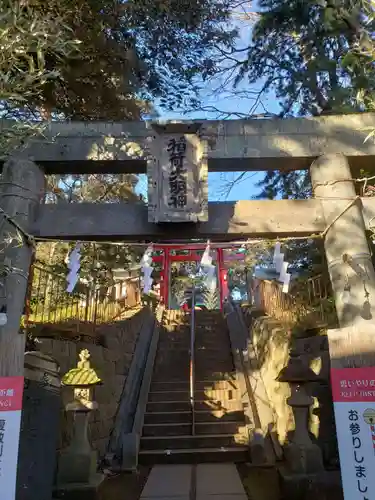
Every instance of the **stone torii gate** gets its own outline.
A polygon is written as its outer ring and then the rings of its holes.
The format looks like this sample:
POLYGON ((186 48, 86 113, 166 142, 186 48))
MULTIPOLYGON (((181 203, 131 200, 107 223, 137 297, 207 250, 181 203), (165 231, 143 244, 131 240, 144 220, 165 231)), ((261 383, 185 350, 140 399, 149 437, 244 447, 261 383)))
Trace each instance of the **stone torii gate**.
POLYGON ((215 121, 171 123, 152 125, 144 122, 104 123, 50 123, 45 137, 35 139, 26 149, 17 153, 4 164, 0 190, 0 206, 2 216, 1 241, 9 239, 8 234, 23 234, 24 246, 15 241, 6 245, 3 255, 13 271, 5 278, 5 296, 0 295, 0 305, 7 304, 8 323, 0 328, 0 376, 14 376, 23 374, 24 338, 18 334, 33 249, 25 234, 38 239, 120 241, 149 241, 160 242, 171 239, 208 238, 219 241, 255 238, 273 238, 289 236, 306 236, 324 232, 324 242, 340 327, 354 326, 359 332, 367 325, 375 326, 375 277, 365 233, 375 219, 375 198, 357 198, 352 178, 362 168, 370 167, 375 157, 374 140, 364 141, 370 130, 375 128, 375 113, 305 119, 215 121), (44 194, 44 175, 56 173, 100 173, 148 173, 149 187, 149 209, 141 202, 133 204, 39 204, 44 194), (276 169, 286 171, 310 168, 315 198, 307 200, 245 201, 225 203, 207 203, 207 171, 256 171, 276 169), (343 289, 350 283, 350 303, 343 302, 343 289))

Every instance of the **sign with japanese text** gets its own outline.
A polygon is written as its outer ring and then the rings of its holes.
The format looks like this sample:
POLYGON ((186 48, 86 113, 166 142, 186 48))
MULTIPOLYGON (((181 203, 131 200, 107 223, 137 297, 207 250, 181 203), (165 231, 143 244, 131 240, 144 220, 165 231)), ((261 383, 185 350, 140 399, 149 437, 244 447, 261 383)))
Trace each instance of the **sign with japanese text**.
POLYGON ((24 381, 24 377, 4 377, 0 379, 0 484, 1 500, 15 500, 16 492, 17 466, 22 404, 24 381))
POLYGON ((207 163, 202 142, 196 134, 161 134, 155 135, 152 148, 153 154, 153 162, 148 162, 148 181, 149 221, 154 222, 195 222, 207 220, 207 163))
POLYGON ((331 368, 331 380, 337 435, 340 459, 341 473, 345 500, 366 500, 375 498, 375 372, 375 368, 331 368))
POLYGON ((167 171, 169 189, 167 191, 167 200, 168 207, 171 207, 175 209, 185 209, 187 205, 187 188, 188 184, 186 162, 187 141, 185 136, 180 136, 182 137, 169 139, 166 146, 166 151, 168 152, 169 160, 169 167, 167 171))

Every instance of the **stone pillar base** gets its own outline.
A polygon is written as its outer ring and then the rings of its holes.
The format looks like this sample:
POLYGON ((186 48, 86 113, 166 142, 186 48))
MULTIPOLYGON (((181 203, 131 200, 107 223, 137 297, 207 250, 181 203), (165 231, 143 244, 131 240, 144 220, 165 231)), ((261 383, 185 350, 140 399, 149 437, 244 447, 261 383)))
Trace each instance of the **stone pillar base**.
POLYGON ((91 479, 89 483, 76 483, 60 484, 54 487, 53 500, 99 500, 99 495, 98 490, 105 478, 104 474, 95 474, 91 479))
POLYGON ((284 456, 291 473, 300 474, 312 474, 324 471, 322 456, 319 446, 311 443, 310 445, 301 445, 294 443, 290 443, 284 446, 284 456))
POLYGON ((339 471, 325 471, 314 474, 293 474, 286 468, 282 467, 279 469, 280 479, 280 485, 282 494, 282 498, 286 498, 290 500, 344 500, 340 473, 339 471))
POLYGON ((80 484, 91 483, 91 478, 96 475, 97 465, 97 452, 93 450, 85 453, 79 453, 68 448, 59 452, 58 464, 58 468, 56 482, 58 484, 70 484, 68 483, 76 484, 76 483, 80 484))

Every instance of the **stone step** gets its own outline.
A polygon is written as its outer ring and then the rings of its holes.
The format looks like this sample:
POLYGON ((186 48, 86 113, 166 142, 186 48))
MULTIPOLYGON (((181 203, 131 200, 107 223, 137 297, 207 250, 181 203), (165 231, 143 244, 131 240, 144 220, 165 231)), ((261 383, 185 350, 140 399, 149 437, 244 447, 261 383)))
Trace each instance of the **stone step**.
POLYGON ((218 420, 215 422, 195 422, 195 434, 200 435, 213 435, 226 434, 239 435, 243 436, 248 432, 245 423, 243 414, 241 422, 231 421, 224 421, 218 420))
POLYGON ((198 400, 204 401, 205 400, 224 401, 241 400, 241 395, 239 389, 219 389, 213 388, 215 389, 206 389, 200 390, 198 389, 194 390, 194 398, 198 400))
POLYGON ((157 365, 155 361, 154 372, 152 378, 161 378, 160 375, 165 375, 164 380, 168 380, 171 376, 174 380, 176 377, 174 376, 180 373, 180 380, 189 380, 190 368, 190 360, 185 360, 184 362, 178 363, 158 363, 157 365))
POLYGON ((234 362, 233 364, 232 358, 223 353, 219 353, 216 355, 209 352, 201 351, 196 351, 194 359, 196 366, 200 366, 205 365, 209 362, 210 366, 214 365, 212 364, 227 365, 231 366, 233 371, 234 362))
POLYGON ((194 371, 195 377, 200 379, 213 378, 219 373, 227 373, 232 372, 232 366, 229 366, 225 364, 226 365, 212 366, 196 366, 194 371))
POLYGON ((190 344, 191 336, 190 331, 188 332, 172 331, 170 332, 166 332, 161 335, 159 335, 159 343, 164 342, 179 342, 184 343, 189 342, 190 344))
POLYGON ((174 381, 189 380, 190 372, 189 365, 185 366, 181 366, 179 369, 174 366, 169 367, 161 366, 155 368, 153 376, 153 381, 157 381, 160 382, 168 380, 169 381, 174 381))
POLYGON ((226 371, 231 370, 233 371, 234 365, 232 360, 221 358, 214 359, 216 358, 203 357, 199 358, 197 355, 194 360, 196 370, 207 368, 209 369, 224 370, 226 371))
POLYGON ((190 354, 190 346, 186 345, 186 346, 179 344, 169 344, 159 345, 157 351, 157 353, 168 353, 171 355, 175 354, 184 353, 190 354))
MULTIPOLYGON (((222 339, 196 339, 194 344, 196 349, 206 349, 215 351, 226 350, 224 351, 230 350, 230 344, 222 339)), ((176 339, 164 338, 159 341, 158 345, 158 349, 163 348, 174 348, 174 347, 190 349, 191 342, 191 338, 185 339, 176 339)))
MULTIPOLYGON (((232 353, 230 347, 226 347, 212 348, 209 346, 195 346, 194 351, 195 357, 199 359, 209 358, 213 359, 217 359, 230 360, 232 363, 232 353)), ((157 355, 167 356, 171 357, 181 355, 185 353, 190 357, 190 351, 191 353, 190 345, 172 344, 163 344, 158 346, 157 355)))
POLYGON ((195 337, 196 339, 201 337, 206 338, 211 338, 209 337, 220 339, 228 339, 228 333, 227 331, 223 331, 220 325, 214 325, 196 325, 195 332, 195 337))
POLYGON ((190 396, 188 390, 179 391, 175 390, 176 391, 157 391, 149 392, 148 399, 149 402, 168 401, 190 401, 190 396))
MULTIPOLYGON (((195 362, 195 378, 204 380, 209 378, 213 379, 219 376, 216 374, 226 374, 234 372, 233 364, 229 362, 219 361, 216 362, 207 360, 207 361, 195 362)), ((165 376, 165 380, 168 380, 169 376, 181 373, 181 380, 185 377, 189 380, 190 366, 190 360, 187 356, 185 359, 176 360, 172 359, 167 361, 159 359, 155 361, 154 375, 164 372, 165 376)))
MULTIPOLYGON (((204 390, 194 390, 194 399, 202 401, 207 400, 205 399, 216 401, 226 401, 239 400, 241 396, 239 390, 229 389, 208 389, 204 390)), ((148 401, 152 402, 161 401, 181 401, 190 400, 190 390, 175 390, 173 391, 150 391, 148 397, 148 401)))
POLYGON ((229 347, 227 348, 211 349, 209 348, 196 346, 194 349, 195 358, 199 360, 211 359, 212 360, 223 360, 232 362, 233 356, 232 358, 232 353, 229 347))
MULTIPOLYGON (((190 375, 190 370, 188 365, 186 368, 182 367, 178 369, 175 367, 158 367, 158 369, 154 371, 152 382, 154 383, 177 382, 185 382, 189 383, 190 375)), ((200 379, 221 378, 220 376, 226 372, 216 372, 215 370, 207 369, 201 369, 195 370, 195 375, 196 379, 200 379)), ((231 372, 229 369, 227 373, 231 372)))
MULTIPOLYGON (((236 422, 241 425, 244 420, 244 414, 242 410, 226 412, 220 411, 200 410, 202 411, 195 411, 195 421, 205 423, 221 421, 219 422, 236 422)), ((171 411, 167 412, 163 411, 159 412, 145 413, 145 418, 144 420, 145 424, 156 424, 181 423, 185 423, 191 420, 191 409, 184 411, 171 411)))
POLYGON ((229 345, 218 342, 211 342, 213 343, 205 342, 196 342, 194 348, 194 352, 197 354, 201 354, 205 353, 213 355, 211 356, 218 355, 232 357, 232 353, 231 349, 229 345))
POLYGON ((221 368, 225 371, 226 371, 230 369, 233 371, 233 362, 231 359, 221 358, 220 357, 216 359, 214 358, 209 359, 211 358, 205 356, 199 357, 195 356, 195 365, 197 369, 200 368, 204 368, 204 367, 209 365, 210 370, 211 369, 216 367, 216 371, 220 371, 221 368))
POLYGON ((194 407, 196 411, 207 411, 212 410, 218 411, 220 410, 225 412, 234 411, 243 411, 242 401, 237 400, 232 400, 228 401, 228 400, 219 401, 209 400, 205 400, 201 401, 195 400, 194 407))
POLYGON ((198 332, 210 332, 210 333, 214 332, 219 336, 223 336, 228 335, 228 331, 226 327, 226 326, 216 322, 208 323, 210 322, 196 322, 195 327, 195 331, 198 332))
POLYGON ((156 354, 155 361, 163 361, 166 363, 178 363, 180 360, 185 361, 187 360, 190 361, 190 354, 189 350, 173 350, 166 349, 162 350, 158 350, 156 354))
MULTIPOLYGON (((173 423, 144 424, 142 432, 142 437, 165 436, 188 435, 192 433, 192 423, 188 421, 173 423)), ((191 413, 188 415, 185 414, 185 417, 191 417, 191 413)))
MULTIPOLYGON (((239 434, 243 434, 247 431, 244 422, 218 421, 216 422, 195 422, 195 435, 203 435, 232 434, 234 435, 239 434)), ((145 424, 143 427, 143 437, 156 436, 165 436, 188 435, 192 433, 192 421, 185 421, 187 422, 171 423, 145 424)))
POLYGON ((240 463, 250 461, 248 447, 239 447, 231 447, 191 449, 159 450, 141 450, 139 454, 139 461, 140 465, 144 465, 151 466, 157 464, 187 464, 210 463, 240 463))
POLYGON ((158 356, 155 360, 154 367, 155 371, 162 369, 164 369, 167 371, 177 371, 180 369, 187 370, 190 364, 190 358, 186 353, 184 356, 180 356, 175 358, 173 356, 166 358, 163 356, 158 356))
POLYGON ((142 437, 140 441, 140 446, 141 450, 158 450, 181 449, 206 448, 214 448, 244 446, 247 441, 247 436, 244 434, 238 434, 234 435, 230 434, 212 434, 210 435, 197 435, 193 436, 189 435, 171 436, 156 436, 142 437))
POLYGON ((196 369, 204 369, 206 366, 210 370, 214 369, 216 371, 223 371, 227 372, 229 370, 234 371, 234 366, 232 360, 224 359, 207 359, 204 357, 198 360, 195 356, 195 365, 196 369))
POLYGON ((191 411, 190 401, 184 400, 182 401, 178 401, 148 402, 146 408, 146 412, 149 413, 160 412, 164 412, 168 413, 170 412, 191 411))
POLYGON ((196 341, 202 341, 215 340, 219 342, 224 342, 228 343, 229 341, 229 336, 227 332, 222 332, 218 331, 218 327, 214 326, 216 327, 210 328, 205 327, 201 328, 196 328, 194 337, 196 341))
POLYGON ((181 351, 185 352, 190 350, 190 343, 186 343, 186 344, 179 342, 162 342, 158 344, 158 347, 157 352, 162 351, 162 352, 167 351, 173 351, 173 352, 177 351, 177 352, 181 351))
MULTIPOLYGON (((222 372, 216 370, 207 374, 199 374, 196 370, 195 375, 195 379, 199 381, 225 381, 236 382, 237 379, 236 374, 233 370, 222 372)), ((158 374, 155 371, 153 375, 152 383, 189 383, 189 370, 179 376, 170 372, 166 371, 164 375, 161 370, 158 374)))
MULTIPOLYGON (((214 401, 210 400, 200 401, 194 400, 194 409, 197 411, 218 411, 220 410, 225 412, 232 411, 243 411, 242 403, 238 400, 226 401, 214 401)), ((158 401, 156 402, 148 401, 146 409, 146 412, 150 413, 157 412, 166 412, 187 411, 191 410, 190 402, 186 399, 181 401, 158 401)))
POLYGON ((144 424, 178 424, 186 422, 190 420, 192 413, 190 409, 185 411, 153 412, 152 413, 146 412, 144 419, 144 424))
POLYGON ((216 324, 196 324, 195 330, 196 336, 197 337, 200 335, 210 335, 215 336, 218 338, 227 338, 228 336, 228 331, 223 329, 222 325, 216 324))
POLYGON ((190 357, 188 353, 186 352, 182 353, 179 355, 173 355, 173 353, 170 355, 162 354, 161 355, 159 351, 155 359, 155 367, 159 367, 159 366, 164 364, 167 365, 171 365, 177 367, 181 366, 181 364, 184 364, 189 365, 190 361, 190 357))
POLYGON ((153 375, 152 382, 153 383, 166 383, 164 382, 180 383, 184 382, 184 383, 189 380, 189 372, 187 371, 184 373, 172 373, 171 371, 165 370, 158 370, 158 372, 155 371, 153 375))
POLYGON ((185 331, 181 330, 177 330, 165 331, 159 335, 159 341, 163 341, 164 342, 169 341, 184 342, 188 340, 190 340, 191 336, 190 328, 185 331))
MULTIPOLYGON (((222 389, 227 390, 234 390, 238 389, 238 384, 236 380, 229 381, 225 380, 207 380, 199 381, 195 380, 194 386, 196 390, 211 390, 213 389, 218 390, 222 389)), ((184 381, 170 382, 152 382, 150 390, 151 392, 166 391, 179 391, 184 390, 189 391, 190 386, 188 380, 184 381)))
POLYGON ((212 316, 202 317, 196 316, 195 319, 195 324, 198 325, 211 325, 226 326, 224 322, 222 317, 216 317, 212 316))

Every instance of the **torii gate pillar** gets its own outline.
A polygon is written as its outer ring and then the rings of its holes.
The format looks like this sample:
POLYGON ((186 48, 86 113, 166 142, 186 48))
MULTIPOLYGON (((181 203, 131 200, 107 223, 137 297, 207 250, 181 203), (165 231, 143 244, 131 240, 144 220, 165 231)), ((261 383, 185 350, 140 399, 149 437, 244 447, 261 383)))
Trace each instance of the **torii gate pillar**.
POLYGON ((1 257, 11 269, 1 280, 0 297, 0 306, 6 306, 8 321, 4 326, 0 326, 0 377, 22 376, 24 371, 24 357, 25 335, 20 333, 20 320, 22 316, 25 304, 25 297, 27 289, 29 268, 31 264, 33 251, 30 245, 26 244, 24 235, 18 236, 18 231, 14 224, 19 224, 24 230, 29 231, 41 199, 44 195, 45 181, 44 172, 32 161, 15 158, 10 158, 4 165, 0 190, 0 208, 14 221, 13 225, 4 215, 1 217, 0 240, 1 257))
MULTIPOLYGON (((353 435, 350 431, 348 416, 351 410, 358 421, 361 437, 366 434, 369 421, 364 418, 366 412, 372 415, 375 410, 373 391, 361 391, 361 387, 372 389, 371 384, 375 377, 374 339, 375 335, 375 273, 366 236, 361 200, 356 194, 347 158, 340 153, 319 157, 311 167, 311 176, 315 197, 321 197, 326 227, 324 246, 334 295, 338 320, 340 328, 327 330, 331 373, 331 383, 344 498, 374 498, 374 483, 369 482, 363 487, 353 472, 356 458, 353 454, 353 435), (365 496, 360 493, 367 492, 365 496)), ((369 451, 364 454, 362 460, 370 470, 373 465, 373 450, 369 446, 369 451)))
POLYGON ((323 207, 326 226, 329 227, 324 242, 328 268, 334 293, 337 314, 340 327, 356 326, 359 331, 366 324, 373 323, 375 334, 375 275, 365 231, 365 225, 362 213, 361 200, 356 198, 356 194, 348 161, 343 154, 333 154, 319 157, 312 165, 310 171, 315 198, 321 198, 323 207), (353 205, 346 209, 352 199, 353 205))

